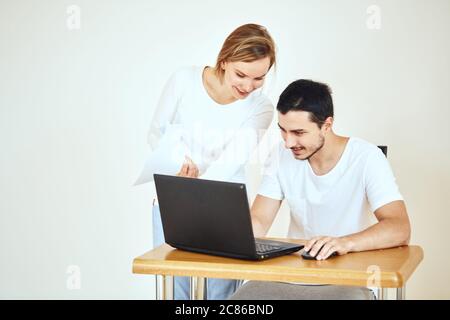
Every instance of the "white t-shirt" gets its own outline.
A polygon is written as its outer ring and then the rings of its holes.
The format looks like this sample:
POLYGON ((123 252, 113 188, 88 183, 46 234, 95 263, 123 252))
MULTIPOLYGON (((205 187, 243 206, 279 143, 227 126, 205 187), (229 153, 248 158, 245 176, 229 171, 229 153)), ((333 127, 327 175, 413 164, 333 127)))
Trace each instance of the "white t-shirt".
POLYGON ((216 103, 208 94, 203 84, 202 76, 204 67, 186 67, 180 69, 171 76, 162 93, 151 123, 148 139, 151 149, 150 153, 143 170, 135 185, 153 181, 153 174, 157 173, 173 175, 179 172, 184 160, 185 155, 189 156, 199 168, 201 178, 206 179, 241 182, 245 182, 245 175, 244 166, 247 161, 272 121, 274 109, 269 99, 258 89, 251 93, 247 98, 224 105, 216 103))
POLYGON ((373 212, 379 208, 393 201, 403 199, 400 193, 390 166, 385 156, 378 147, 358 138, 350 138, 341 157, 335 167, 325 175, 317 176, 313 171, 308 161, 295 159, 290 149, 286 149, 281 143, 268 159, 262 183, 258 194, 277 200, 286 199, 290 208, 291 218, 288 234, 289 238, 309 239, 315 236, 342 236, 362 231, 372 224, 369 210, 373 212))

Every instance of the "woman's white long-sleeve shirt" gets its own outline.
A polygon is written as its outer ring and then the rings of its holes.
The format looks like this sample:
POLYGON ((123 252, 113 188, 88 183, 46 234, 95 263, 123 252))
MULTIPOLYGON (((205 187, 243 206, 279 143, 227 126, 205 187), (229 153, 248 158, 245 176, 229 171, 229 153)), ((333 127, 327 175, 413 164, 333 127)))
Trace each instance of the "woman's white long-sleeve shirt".
POLYGON ((184 160, 184 156, 190 157, 198 167, 200 172, 199 177, 203 179, 239 182, 245 182, 245 173, 244 166, 272 121, 273 115, 273 106, 269 99, 259 90, 255 90, 245 99, 224 105, 216 103, 208 94, 202 80, 203 67, 187 67, 179 70, 172 75, 165 87, 153 116, 148 136, 151 151, 143 171, 135 184, 139 184, 153 181, 153 173, 168 174, 174 175, 179 172, 184 160))

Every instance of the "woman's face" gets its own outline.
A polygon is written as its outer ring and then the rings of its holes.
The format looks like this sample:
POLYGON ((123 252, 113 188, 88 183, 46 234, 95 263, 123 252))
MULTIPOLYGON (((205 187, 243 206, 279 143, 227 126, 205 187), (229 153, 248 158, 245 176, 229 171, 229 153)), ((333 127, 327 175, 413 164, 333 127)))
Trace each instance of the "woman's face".
POLYGON ((250 62, 225 62, 221 65, 224 71, 224 85, 228 87, 232 96, 238 99, 244 99, 253 91, 261 87, 264 83, 265 77, 269 70, 270 62, 269 56, 261 59, 250 62))

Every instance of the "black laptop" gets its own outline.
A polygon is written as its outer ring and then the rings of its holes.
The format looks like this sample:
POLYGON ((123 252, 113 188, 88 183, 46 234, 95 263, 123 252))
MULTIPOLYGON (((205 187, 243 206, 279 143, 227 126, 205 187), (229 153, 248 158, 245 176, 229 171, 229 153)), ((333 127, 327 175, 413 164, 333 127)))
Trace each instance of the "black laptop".
POLYGON ((176 248, 196 252, 242 259, 255 260, 260 260, 288 254, 302 249, 304 245, 254 238, 246 189, 244 184, 155 174, 154 177, 160 209, 163 229, 166 243, 176 248))

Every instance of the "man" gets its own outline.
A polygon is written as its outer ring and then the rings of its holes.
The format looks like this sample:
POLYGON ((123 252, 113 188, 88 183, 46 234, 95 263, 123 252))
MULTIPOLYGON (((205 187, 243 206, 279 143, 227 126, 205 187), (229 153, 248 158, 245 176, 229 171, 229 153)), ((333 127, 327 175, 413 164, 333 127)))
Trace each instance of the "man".
MULTIPOLYGON (((260 190, 252 206, 251 213, 255 237, 265 236, 273 221, 281 205, 282 200, 286 199, 291 211, 291 220, 288 234, 289 238, 309 239, 304 249, 319 260, 326 259, 335 252, 339 255, 354 252, 408 245, 410 237, 410 224, 405 205, 388 162, 379 148, 361 139, 336 135, 333 130, 333 106, 331 91, 327 85, 307 80, 299 80, 290 84, 281 95, 277 105, 279 125, 284 142, 270 155, 260 190), (369 211, 373 212, 378 222, 372 225, 369 211)), ((365 299, 373 297, 366 288, 359 288, 328 286, 317 287, 275 283, 248 282, 231 299, 296 298, 365 299)))

